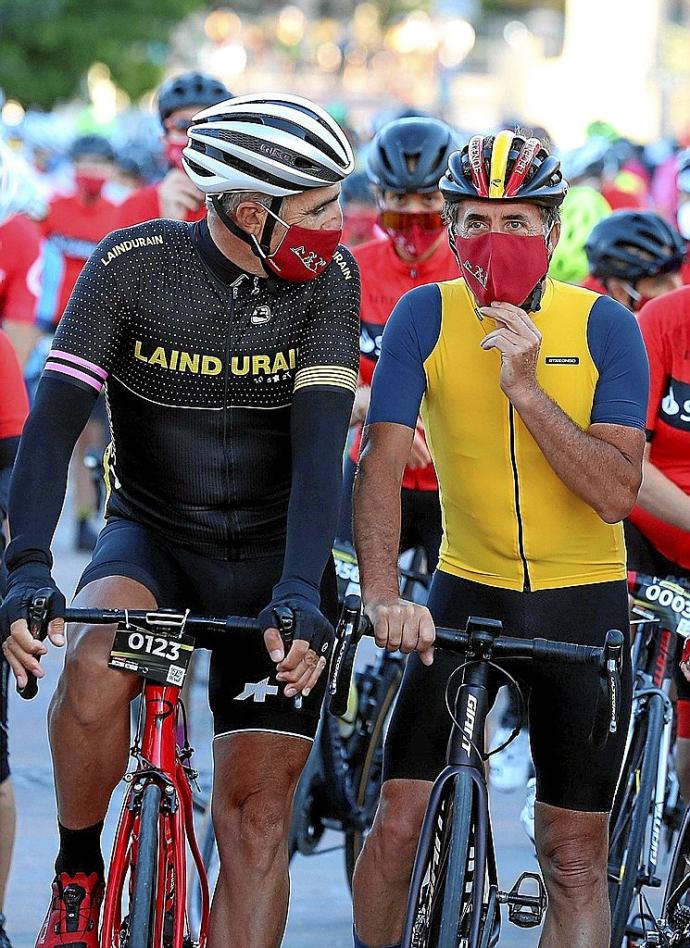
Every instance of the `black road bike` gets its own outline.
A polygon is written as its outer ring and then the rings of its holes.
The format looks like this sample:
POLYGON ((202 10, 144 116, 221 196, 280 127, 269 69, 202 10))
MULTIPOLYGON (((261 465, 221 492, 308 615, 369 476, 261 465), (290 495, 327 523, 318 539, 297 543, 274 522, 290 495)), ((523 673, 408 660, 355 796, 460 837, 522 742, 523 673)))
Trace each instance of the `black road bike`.
MULTIPOLYGON (((383 743, 390 715, 403 675, 405 655, 377 650, 374 660, 355 673, 354 680, 338 717, 323 711, 313 747, 296 790, 288 845, 290 860, 298 853, 307 856, 324 854, 335 849, 344 849, 346 875, 350 886, 355 864, 373 820, 380 793, 383 763, 383 743), (343 841, 332 847, 324 845, 324 836, 329 829, 343 833, 343 841)), ((399 570, 402 597, 417 602, 425 602, 431 578, 424 570, 425 555, 420 547, 402 553, 399 570)), ((349 595, 359 595, 359 574, 354 549, 345 545, 333 549, 341 605, 349 595)), ((200 818, 199 838, 203 861, 212 891, 219 871, 218 855, 210 812, 210 801, 206 800, 200 818)), ((201 891, 195 876, 191 881, 190 913, 194 923, 198 918, 201 908, 201 891)))
MULTIPOLYGON (((319 846, 327 828, 343 832, 346 874, 350 885, 356 862, 372 823, 380 794, 383 764, 383 745, 390 715, 403 675, 405 658, 402 654, 378 650, 375 659, 354 675, 354 688, 350 687, 347 704, 338 718, 324 710, 313 748, 296 791, 289 846, 291 858, 295 853, 309 855, 331 851, 319 846)), ((402 598, 425 603, 431 576, 422 571, 424 552, 417 547, 401 557, 399 572, 402 598)), ((341 603, 352 595, 359 596, 359 576, 353 551, 334 550, 341 603)))
MULTIPOLYGON (((436 628, 436 646, 465 655, 466 661, 449 679, 445 696, 452 722, 446 766, 434 784, 422 827, 411 881, 402 942, 403 948, 491 948, 500 941, 501 905, 508 905, 508 920, 523 928, 540 925, 546 908, 546 894, 540 875, 525 871, 508 892, 499 889, 485 773, 484 735, 489 696, 488 685, 491 669, 501 669, 496 660, 521 658, 546 663, 591 666, 602 681, 591 737, 599 745, 618 729, 619 702, 624 636, 619 630, 608 631, 603 648, 555 642, 539 638, 528 640, 501 636, 502 624, 494 620, 470 616, 465 631, 436 628)), ((346 602, 329 678, 332 711, 339 713, 346 702, 356 643, 364 632, 372 634, 365 620, 360 619, 360 603, 354 597, 346 602)))
POLYGON ((674 709, 669 696, 677 663, 678 640, 690 633, 690 592, 671 577, 661 578, 631 573, 628 586, 634 600, 632 610, 634 632, 632 654, 634 681, 632 713, 625 755, 611 814, 608 867, 609 893, 612 915, 611 948, 640 943, 658 926, 644 892, 644 888, 659 888, 662 884, 659 867, 664 851, 669 852, 682 817, 679 790, 672 753, 674 738, 674 709))

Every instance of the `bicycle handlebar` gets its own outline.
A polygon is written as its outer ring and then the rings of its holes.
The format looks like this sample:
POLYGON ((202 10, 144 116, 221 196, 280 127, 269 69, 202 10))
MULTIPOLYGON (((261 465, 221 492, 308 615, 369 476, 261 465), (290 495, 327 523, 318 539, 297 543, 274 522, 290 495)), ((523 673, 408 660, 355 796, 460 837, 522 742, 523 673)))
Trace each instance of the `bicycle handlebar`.
MULTIPOLYGON (((99 624, 134 624, 155 631, 164 628, 178 627, 181 632, 185 631, 197 636, 207 633, 252 633, 261 632, 261 627, 254 618, 232 616, 219 618, 181 612, 177 610, 136 610, 81 608, 66 608, 64 618, 66 623, 99 624)), ((47 600, 40 590, 34 598, 29 611, 29 625, 32 635, 39 640, 45 639, 47 632, 47 600)), ((18 695, 30 701, 38 692, 38 678, 27 671, 27 685, 22 689, 17 688, 18 695)), ((291 639, 284 629, 283 636, 286 646, 290 644, 291 639)))
MULTIPOLYGON (((608 703, 606 734, 617 732, 620 709, 621 675, 625 637, 620 630, 608 630, 604 646, 600 647, 557 642, 543 638, 523 639, 500 635, 501 622, 470 616, 465 630, 436 627, 435 646, 457 653, 465 653, 470 660, 492 660, 496 658, 525 658, 544 663, 587 665, 597 669, 601 678, 605 680, 608 703)), ((331 713, 340 717, 346 710, 357 645, 363 635, 374 636, 373 626, 366 616, 361 615, 361 604, 358 597, 351 596, 346 598, 336 637, 328 684, 331 713)), ((598 698, 591 738, 598 742, 602 742, 602 727, 604 715, 598 698)))
POLYGON ((185 613, 175 610, 123 610, 68 608, 65 612, 65 623, 97 624, 136 623, 154 630, 158 627, 178 624, 170 621, 177 618, 181 626, 192 634, 206 631, 217 632, 254 632, 261 631, 261 627, 256 619, 234 616, 220 618, 188 613, 185 618, 185 613))

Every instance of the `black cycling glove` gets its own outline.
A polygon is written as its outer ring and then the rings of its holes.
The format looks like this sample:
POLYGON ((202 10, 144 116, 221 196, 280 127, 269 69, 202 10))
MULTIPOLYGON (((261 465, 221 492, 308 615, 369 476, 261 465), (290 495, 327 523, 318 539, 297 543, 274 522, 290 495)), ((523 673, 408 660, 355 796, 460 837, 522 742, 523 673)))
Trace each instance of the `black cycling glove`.
POLYGON ((33 599, 38 591, 50 590, 47 600, 48 611, 47 620, 64 617, 66 606, 66 599, 53 580, 50 569, 46 563, 30 561, 23 563, 11 571, 8 577, 6 594, 0 606, 0 642, 9 636, 12 623, 21 618, 29 619, 29 608, 33 599))
POLYGON ((273 590, 274 598, 259 614, 258 621, 263 631, 273 627, 281 630, 281 610, 288 609, 293 619, 292 640, 307 640, 311 649, 320 657, 328 658, 335 634, 332 625, 321 613, 319 606, 315 604, 310 590, 301 590, 307 584, 300 582, 296 583, 280 582, 273 590))

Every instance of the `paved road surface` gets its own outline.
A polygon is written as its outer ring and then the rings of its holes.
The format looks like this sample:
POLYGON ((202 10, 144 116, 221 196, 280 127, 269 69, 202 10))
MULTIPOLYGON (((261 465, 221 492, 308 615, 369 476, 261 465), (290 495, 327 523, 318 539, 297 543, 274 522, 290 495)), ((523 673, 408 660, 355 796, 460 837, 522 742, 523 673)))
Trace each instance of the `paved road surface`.
MULTIPOLYGON (((13 694, 10 709, 12 764, 19 808, 19 832, 6 909, 8 928, 15 948, 32 948, 47 905, 57 838, 55 825, 52 774, 45 725, 47 704, 60 667, 61 653, 54 649, 45 664, 48 674, 37 699, 26 703, 13 694)), ((298 857, 293 864, 290 916, 284 944, 287 948, 339 948, 351 945, 351 904, 344 873, 342 850, 306 858, 298 857)), ((521 870, 535 868, 535 859, 517 819, 525 796, 520 793, 504 795, 494 793, 492 803, 500 869, 504 887, 512 885, 521 870)), ((210 773, 209 724, 203 686, 195 687, 193 702, 193 743, 198 747, 196 762, 208 787, 210 773)), ((56 577, 66 594, 71 593, 87 559, 70 551, 71 533, 63 526, 59 531, 55 549, 56 577)), ((528 948, 538 943, 538 932, 518 930, 506 922, 501 945, 507 948, 528 948)), ((107 823, 104 841, 108 852, 116 815, 113 811, 107 823)), ((332 833, 328 845, 338 845, 338 836, 332 833)), ((120 790, 115 795, 119 806, 120 790)))

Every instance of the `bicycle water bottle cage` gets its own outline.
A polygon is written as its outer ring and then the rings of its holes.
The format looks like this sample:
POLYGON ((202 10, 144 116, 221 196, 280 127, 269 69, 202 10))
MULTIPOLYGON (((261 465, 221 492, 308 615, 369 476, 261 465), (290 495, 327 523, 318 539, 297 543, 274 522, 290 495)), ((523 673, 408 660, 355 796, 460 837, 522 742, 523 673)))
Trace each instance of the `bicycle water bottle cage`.
POLYGON ((529 928, 541 925, 547 906, 547 899, 545 887, 539 874, 530 872, 523 872, 509 892, 499 894, 499 901, 508 905, 508 913, 510 922, 521 928, 529 928), (537 890, 536 895, 522 890, 523 883, 535 882, 537 890))

